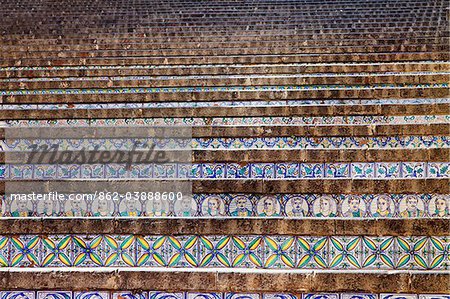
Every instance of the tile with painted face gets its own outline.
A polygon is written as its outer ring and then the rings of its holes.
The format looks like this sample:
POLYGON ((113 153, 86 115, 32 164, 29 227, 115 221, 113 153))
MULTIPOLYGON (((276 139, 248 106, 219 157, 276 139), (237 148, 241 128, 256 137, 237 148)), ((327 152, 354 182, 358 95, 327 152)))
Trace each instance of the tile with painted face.
POLYGON ((83 199, 79 198, 72 198, 74 199, 67 200, 65 204, 65 211, 64 215, 67 217, 83 217, 88 216, 87 208, 87 204, 86 203, 83 199))
POLYGON ((319 197, 314 201, 313 208, 314 215, 317 217, 336 217, 337 215, 337 204, 335 200, 332 196, 328 195, 322 195, 319 197))
POLYGON ((169 204, 168 200, 164 200, 160 199, 156 200, 157 199, 153 200, 147 200, 145 204, 146 204, 146 211, 145 215, 147 216, 154 217, 164 217, 169 215, 169 204))
POLYGON ((197 215, 197 204, 195 200, 192 196, 186 196, 182 195, 184 196, 179 200, 175 200, 174 206, 175 214, 176 216, 181 217, 189 217, 197 215))
POLYGON ((446 195, 436 194, 437 195, 433 195, 429 204, 429 215, 432 217, 437 217, 441 218, 450 216, 450 207, 449 209, 450 201, 450 195, 446 195))
POLYGON ((92 215, 96 217, 109 217, 114 215, 114 202, 111 200, 102 199, 104 200, 94 200, 92 203, 92 215))
POLYGON ((280 205, 275 195, 270 195, 266 196, 262 196, 258 202, 257 207, 258 216, 265 217, 273 217, 280 216, 280 205))
POLYGON ((365 204, 361 197, 356 195, 348 195, 344 200, 342 204, 342 206, 343 216, 347 218, 360 218, 365 216, 365 204))
POLYGON ((244 195, 242 195, 235 198, 234 199, 230 204, 230 212, 231 216, 241 217, 245 217, 252 216, 253 214, 252 204, 250 200, 244 195))
POLYGON ((387 194, 379 194, 381 195, 376 195, 370 204, 370 210, 373 217, 380 218, 389 218, 394 217, 395 209, 395 203, 393 199, 387 194))
POLYGON ((213 195, 208 195, 207 194, 205 198, 203 198, 202 207, 202 215, 205 216, 217 217, 224 216, 225 214, 225 207, 224 200, 220 197, 222 196, 218 195, 212 194, 213 195))
POLYGON ((285 209, 286 211, 286 215, 290 217, 304 217, 308 216, 308 206, 306 198, 304 195, 285 195, 284 197, 286 201, 287 200, 285 209))
POLYGON ((424 215, 424 205, 425 207, 423 200, 418 196, 420 195, 413 194, 409 194, 400 199, 399 205, 400 215, 401 218, 410 218, 423 217, 424 215))
POLYGON ((141 202, 132 198, 130 199, 125 199, 120 202, 119 207, 120 216, 128 217, 132 217, 141 216, 141 202))
POLYGON ((48 200, 43 200, 38 202, 37 209, 37 214, 42 217, 54 217, 59 215, 59 202, 54 200, 46 199, 48 200))

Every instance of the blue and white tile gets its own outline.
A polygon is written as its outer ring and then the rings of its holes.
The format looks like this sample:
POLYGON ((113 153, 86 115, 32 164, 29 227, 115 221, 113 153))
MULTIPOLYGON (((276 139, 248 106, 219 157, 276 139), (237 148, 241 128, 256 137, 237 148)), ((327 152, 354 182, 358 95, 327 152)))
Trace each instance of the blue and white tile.
POLYGON ((420 296, 419 294, 419 299, 450 299, 450 295, 440 294, 421 294, 420 296))
POLYGON ((380 299, 417 299, 417 295, 413 294, 380 294, 380 299))
POLYGON ((262 294, 262 299, 296 299, 298 298, 294 295, 290 294, 283 294, 278 293, 274 294, 262 294))
POLYGON ((339 299, 339 294, 333 293, 310 293, 308 294, 303 294, 303 295, 302 299, 339 299))
POLYGON ((341 295, 341 299, 377 299, 378 297, 379 296, 375 294, 357 293, 342 293, 341 295))
POLYGON ((36 294, 36 299, 72 299, 72 292, 68 291, 37 291, 36 294))
POLYGON ((0 298, 3 299, 36 299, 34 291, 30 291, 26 290, 28 291, 0 291, 0 298))
POLYGON ((184 293, 171 293, 156 291, 152 291, 150 292, 149 293, 149 299, 184 299, 184 293))
POLYGON ((226 293, 224 297, 224 299, 260 299, 260 295, 258 294, 240 293, 226 293))
POLYGON ((187 293, 186 295, 186 299, 221 299, 223 298, 223 294, 221 293, 187 293))
POLYGON ((73 299, 109 299, 110 295, 109 292, 104 292, 100 291, 98 292, 92 291, 94 292, 74 292, 74 294, 73 299))
POLYGON ((426 177, 426 164, 428 163, 422 162, 402 162, 402 177, 405 178, 422 178, 426 177))
POLYGON ((111 294, 111 299, 147 299, 148 297, 148 293, 146 292, 141 292, 137 293, 129 292, 123 291, 125 292, 115 292, 111 294))

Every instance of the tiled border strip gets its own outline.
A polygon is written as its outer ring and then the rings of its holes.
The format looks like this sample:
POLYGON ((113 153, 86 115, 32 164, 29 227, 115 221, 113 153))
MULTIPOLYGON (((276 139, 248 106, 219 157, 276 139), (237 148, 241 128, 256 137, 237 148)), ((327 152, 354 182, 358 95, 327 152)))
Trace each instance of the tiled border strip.
POLYGON ((52 267, 107 267, 196 268, 283 269, 371 270, 450 270, 450 237, 441 237, 411 236, 403 237, 386 236, 382 237, 354 236, 313 237, 307 236, 267 235, 133 235, 99 234, 77 235, 73 234, 27 235, 0 236, 0 265, 4 267, 20 268, 27 267, 39 268, 52 267))
MULTIPOLYGON (((263 67, 280 66, 276 64, 237 64, 233 65, 227 64, 201 64, 193 65, 189 64, 187 65, 131 65, 127 66, 119 65, 110 66, 106 65, 89 65, 67 66, 16 66, 0 67, 0 71, 15 71, 28 70, 36 71, 43 70, 47 71, 60 70, 72 70, 111 69, 117 70, 118 69, 156 69, 179 68, 183 69, 188 68, 198 68, 221 67, 263 67)), ((336 63, 292 63, 282 64, 283 67, 303 67, 326 66, 359 66, 388 65, 407 65, 412 63, 410 62, 404 62, 401 61, 397 62, 382 62, 360 63, 356 62, 336 63)), ((425 64, 429 65, 438 64, 448 64, 448 61, 414 61, 413 64, 425 64)))
POLYGON ((196 92, 245 92, 260 91, 264 92, 273 91, 292 91, 315 90, 362 90, 385 89, 434 88, 449 88, 449 83, 435 83, 433 84, 382 84, 360 85, 343 85, 339 84, 327 85, 309 85, 275 86, 229 86, 207 87, 184 87, 138 88, 126 88, 104 89, 93 88, 89 89, 56 89, 34 90, 0 90, 0 95, 6 96, 29 95, 59 95, 64 94, 68 95, 91 94, 118 94, 151 93, 173 93, 196 92))
POLYGON ((239 163, 192 163, 136 164, 127 169, 125 164, 0 164, 0 180, 26 180, 30 179, 41 180, 76 179, 150 179, 184 179, 188 178, 193 180, 204 179, 295 179, 299 180, 316 179, 341 179, 345 178, 376 179, 393 179, 450 178, 450 162, 394 162, 350 163, 247 163, 243 166, 239 163))
MULTIPOLYGON (((265 137, 227 138, 193 138, 191 145, 192 149, 197 150, 210 150, 243 149, 247 150, 268 149, 280 150, 287 149, 355 149, 361 150, 366 149, 411 149, 450 148, 450 138, 445 135, 428 135, 422 136, 410 135, 408 136, 382 136, 328 137, 306 137, 302 136, 292 137, 265 137)), ((14 143, 7 142, 3 138, 0 142, 0 152, 29 150, 29 144, 19 140, 15 140, 14 143)), ((115 146, 114 149, 131 149, 127 142, 122 146, 115 146)), ((80 143, 88 149, 95 141, 91 140, 89 144, 80 143)), ((60 146, 61 150, 69 146, 61 141, 60 146)), ((112 147, 102 146, 98 149, 107 150, 112 147)), ((154 141, 156 149, 163 148, 154 141)), ((55 139, 51 143, 59 141, 55 139)), ((73 144, 69 147, 73 149, 73 144)), ((49 123, 49 127, 53 126, 49 123)), ((39 142, 39 139, 34 142, 39 142)))
POLYGON ((362 292, 342 293, 335 293, 331 292, 325 293, 306 293, 302 294, 274 293, 238 293, 234 292, 230 293, 212 292, 180 292, 142 291, 138 292, 122 291, 115 292, 101 291, 77 291, 79 292, 50 290, 46 291, 34 291, 31 287, 30 290, 16 291, 0 291, 0 298, 3 299, 94 299, 182 299, 449 299, 450 295, 440 294, 405 294, 393 293, 371 294, 362 292))
MULTIPOLYGON (((333 194, 329 195, 315 194, 276 194, 272 195, 256 194, 224 194, 195 194, 180 201, 164 201, 157 205, 147 202, 129 202, 124 199, 109 202, 105 205, 99 205, 98 200, 78 200, 77 205, 72 205, 71 201, 52 201, 48 202, 35 200, 27 202, 25 207, 18 207, 17 203, 2 196, 0 200, 0 216, 24 218, 31 217, 96 217, 100 218, 115 217, 139 217, 164 218, 169 217, 188 218, 192 217, 219 218, 257 217, 310 218, 326 218, 363 219, 422 218, 450 218, 450 194, 333 194), (326 202, 328 208, 325 213, 322 208, 322 201, 326 202)), ((115 192, 110 192, 111 196, 115 192)))
MULTIPOLYGON (((144 125, 167 126, 203 126, 208 125, 212 126, 216 125, 223 126, 270 125, 323 125, 348 124, 353 125, 381 123, 386 124, 403 124, 412 123, 416 124, 421 123, 425 124, 434 123, 450 123, 450 115, 419 115, 397 116, 388 116, 372 115, 362 116, 356 115, 354 116, 341 116, 309 117, 286 116, 240 117, 184 117, 180 118, 174 117, 148 118, 138 119, 134 120, 132 124, 121 119, 110 119, 111 125, 144 125)), ((39 109, 38 105, 29 104, 18 107, 15 105, 5 105, 1 106, 4 110, 15 109, 19 110, 24 109, 39 109)), ((82 109, 106 109, 108 105, 96 104, 89 105, 78 105, 81 106, 86 106, 82 109)), ((68 105, 63 104, 61 105, 49 105, 49 110, 57 110, 66 109, 68 105)), ((25 126, 28 124, 34 124, 35 122, 17 120, 16 122, 10 121, 11 126, 18 122, 22 122, 25 126)), ((101 125, 104 120, 98 120, 94 119, 89 121, 95 126, 97 122, 101 125)), ((134 107, 131 103, 129 108, 141 108, 142 105, 138 104, 134 107)), ((121 105, 116 105, 118 110, 121 105)))

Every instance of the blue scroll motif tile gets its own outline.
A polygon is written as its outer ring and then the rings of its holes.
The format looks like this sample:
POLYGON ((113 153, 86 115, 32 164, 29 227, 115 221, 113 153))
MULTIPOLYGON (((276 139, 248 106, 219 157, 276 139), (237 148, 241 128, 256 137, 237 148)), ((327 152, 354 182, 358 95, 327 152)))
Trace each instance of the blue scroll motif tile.
POLYGON ((149 291, 149 299, 184 299, 184 293, 174 293, 158 292, 160 291, 156 292, 151 291, 150 293, 149 291))
POLYGON ((108 299, 110 298, 110 294, 107 292, 74 292, 74 294, 73 299, 108 299))
POLYGON ((231 293, 227 293, 226 295, 225 293, 224 299, 260 299, 260 295, 258 294, 249 294, 231 293))
POLYGON ((380 294, 380 299, 417 299, 417 295, 411 294, 380 294))
POLYGON ((450 299, 450 295, 446 295, 432 294, 421 294, 423 295, 419 295, 419 299, 450 299))
POLYGON ((112 293, 111 299, 148 299, 148 293, 146 292, 135 293, 129 292, 116 292, 112 293))
POLYGON ((186 299, 222 299, 223 297, 224 296, 220 293, 187 293, 186 295, 186 299))
POLYGON ((68 291, 38 291, 36 294, 36 299, 72 299, 72 292, 68 291))
POLYGON ((311 293, 309 294, 304 294, 302 298, 303 299, 339 299, 339 294, 327 293, 311 293))
POLYGON ((345 293, 341 294, 341 299, 377 299, 378 297, 378 295, 374 294, 356 293, 345 293))
MULTIPOLYGON (((262 294, 262 299, 297 299, 297 297, 293 295, 289 294, 262 294)), ((298 299, 300 299, 299 297, 298 299)))
POLYGON ((0 298, 3 299, 35 299, 35 292, 31 291, 0 291, 0 298))

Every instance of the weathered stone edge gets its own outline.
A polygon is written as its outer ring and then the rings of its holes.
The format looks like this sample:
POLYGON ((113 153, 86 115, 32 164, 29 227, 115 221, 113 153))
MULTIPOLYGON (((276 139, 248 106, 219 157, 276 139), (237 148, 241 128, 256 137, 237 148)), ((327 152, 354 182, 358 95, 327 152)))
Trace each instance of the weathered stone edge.
POLYGON ((449 273, 399 272, 352 273, 346 272, 323 272, 319 271, 297 272, 291 271, 270 273, 270 271, 264 273, 260 272, 218 271, 191 272, 187 271, 123 271, 119 270, 103 271, 54 271, 48 272, 11 270, 0 272, 0 290, 19 290, 28 289, 41 290, 58 289, 78 291, 83 290, 123 290, 132 291, 155 290, 171 292, 181 291, 226 292, 287 292, 295 294, 300 294, 306 292, 356 292, 354 291, 377 293, 388 292, 411 293, 449 293, 448 282, 450 278, 449 273))
POLYGON ((204 218, 146 218, 142 217, 133 219, 127 218, 62 218, 58 219, 38 218, 22 218, 18 219, 8 218, 0 219, 0 231, 2 235, 31 234, 126 234, 147 235, 249 235, 330 236, 338 235, 343 236, 448 236, 450 232, 450 227, 448 219, 384 219, 380 220, 374 219, 300 219, 276 218, 272 219, 254 218, 241 219, 237 218, 208 219, 204 218))

